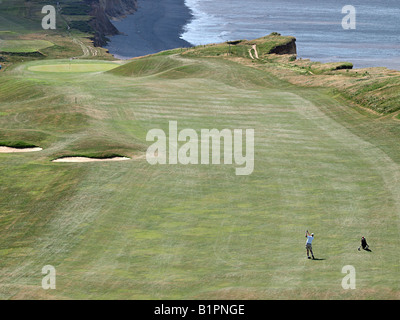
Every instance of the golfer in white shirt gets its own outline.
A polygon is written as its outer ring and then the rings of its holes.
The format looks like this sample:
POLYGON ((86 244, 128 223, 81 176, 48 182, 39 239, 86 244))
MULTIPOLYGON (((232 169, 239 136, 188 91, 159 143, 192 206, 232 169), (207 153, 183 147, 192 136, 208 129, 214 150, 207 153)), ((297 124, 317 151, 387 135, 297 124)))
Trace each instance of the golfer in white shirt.
POLYGON ((310 235, 307 229, 305 237, 307 238, 306 244, 307 256, 308 259, 311 259, 309 255, 309 254, 311 251, 312 259, 315 259, 313 254, 312 247, 312 242, 314 238, 314 234, 312 232, 310 235))

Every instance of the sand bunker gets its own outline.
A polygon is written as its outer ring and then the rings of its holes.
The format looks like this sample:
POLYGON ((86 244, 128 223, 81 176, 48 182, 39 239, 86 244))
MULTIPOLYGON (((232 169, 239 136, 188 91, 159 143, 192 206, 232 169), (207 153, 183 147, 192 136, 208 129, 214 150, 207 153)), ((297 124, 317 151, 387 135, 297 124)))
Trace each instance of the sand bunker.
POLYGON ((118 161, 124 161, 131 160, 130 158, 124 157, 117 157, 100 159, 100 158, 79 157, 78 157, 65 157, 57 159, 56 159, 51 162, 65 162, 74 163, 93 162, 99 162, 118 161))
POLYGON ((0 146, 0 153, 18 153, 31 152, 35 152, 43 150, 43 149, 38 147, 30 148, 15 148, 3 146, 0 146))

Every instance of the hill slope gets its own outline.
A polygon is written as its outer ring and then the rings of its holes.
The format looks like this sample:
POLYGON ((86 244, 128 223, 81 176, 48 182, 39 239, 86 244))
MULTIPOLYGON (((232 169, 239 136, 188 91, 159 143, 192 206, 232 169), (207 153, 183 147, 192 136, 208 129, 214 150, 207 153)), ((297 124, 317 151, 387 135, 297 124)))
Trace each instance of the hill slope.
MULTIPOLYGON (((93 46, 89 12, 93 8, 80 1, 63 1, 64 10, 60 31, 42 31, 37 9, 43 1, 2 0, 8 9, 0 11, 0 38, 8 43, 11 52, 0 55, 7 65, 0 74, 0 145, 14 148, 41 147, 41 152, 10 152, 8 148, 0 148, 0 298, 7 299, 358 299, 399 299, 399 251, 400 177, 399 72, 378 68, 356 70, 349 62, 327 64, 295 59, 295 39, 274 34, 257 39, 171 50, 126 62, 116 61, 102 49, 93 46), (255 129, 254 170, 249 176, 235 176, 238 164, 202 165, 151 165, 146 161, 147 135, 152 128, 168 133, 170 121, 176 121, 179 130, 189 128, 200 134, 202 129, 255 129), (129 162, 57 163, 52 160, 62 157, 110 158, 116 156, 130 157, 129 162), (41 270, 46 264, 56 267, 57 290, 43 290, 41 270), (347 264, 356 268, 356 290, 343 291, 341 270, 347 264), (314 252, 318 260, 306 260, 304 244, 306 228, 315 233, 314 252), (373 252, 357 251, 361 235, 366 237, 373 252), (76 28, 68 32, 64 25, 73 21, 76 28)), ((105 1, 96 1, 106 12, 105 1)))
POLYGON ((207 58, 173 54, 141 58, 105 73, 42 72, 32 66, 65 64, 69 61, 39 61, 22 64, 0 77, 1 84, 10 88, 2 96, 0 127, 7 140, 20 139, 44 147, 43 151, 30 154, 0 154, 1 201, 2 205, 0 228, 2 236, 1 253, 0 294, 1 298, 198 299, 249 299, 282 298, 299 299, 399 298, 398 263, 400 196, 398 122, 389 118, 373 121, 374 115, 360 113, 326 89, 294 86, 255 66, 216 57, 207 58), (179 129, 255 129, 255 168, 252 175, 240 177, 235 175, 235 165, 150 165, 143 156, 148 144, 146 134, 150 129, 158 128, 168 132, 169 120, 177 120, 179 129), (87 156, 115 153, 135 159, 119 163, 52 163, 55 157, 82 154, 87 156), (52 264, 57 270, 57 290, 44 291, 41 287, 41 267, 52 264), (344 265, 353 265, 357 271, 357 291, 344 291, 340 284, 344 276, 341 271, 344 265), (319 260, 310 261, 305 258, 304 229, 315 232, 314 251, 319 260), (357 251, 360 235, 366 235, 373 253, 357 251))

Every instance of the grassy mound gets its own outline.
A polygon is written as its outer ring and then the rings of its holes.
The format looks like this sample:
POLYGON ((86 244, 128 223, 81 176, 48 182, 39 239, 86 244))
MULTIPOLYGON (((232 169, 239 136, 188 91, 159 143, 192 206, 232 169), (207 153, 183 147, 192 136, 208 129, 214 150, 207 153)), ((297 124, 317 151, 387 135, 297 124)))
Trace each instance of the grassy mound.
POLYGON ((0 40, 0 52, 9 53, 32 53, 37 52, 42 49, 48 48, 54 45, 52 42, 44 40, 0 40))
POLYGON ((56 153, 53 158, 78 157, 83 157, 103 159, 117 157, 124 157, 128 155, 131 156, 139 152, 143 152, 146 150, 143 145, 134 141, 134 142, 125 141, 122 137, 116 136, 112 138, 108 137, 93 137, 89 135, 85 135, 85 136, 69 145, 64 147, 62 151, 56 153))
POLYGON ((22 141, 4 141, 0 140, 0 146, 2 146, 19 149, 30 148, 35 148, 39 146, 32 144, 22 141))
POLYGON ((138 59, 136 59, 133 61, 117 68, 116 68, 109 72, 116 75, 125 76, 132 76, 139 77, 153 75, 164 72, 171 69, 183 66, 182 62, 175 59, 172 59, 167 56, 151 56, 138 59))

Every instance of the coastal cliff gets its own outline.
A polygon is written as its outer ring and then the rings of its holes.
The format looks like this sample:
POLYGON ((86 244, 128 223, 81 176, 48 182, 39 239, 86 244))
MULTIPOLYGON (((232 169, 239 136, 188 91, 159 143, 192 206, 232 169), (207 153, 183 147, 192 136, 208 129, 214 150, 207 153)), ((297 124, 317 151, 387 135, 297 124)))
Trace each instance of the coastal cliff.
POLYGON ((285 43, 278 45, 270 50, 269 54, 277 54, 281 55, 288 54, 292 54, 297 55, 296 39, 294 37, 290 37, 289 41, 285 43))
POLYGON ((274 32, 266 36, 251 40, 242 40, 230 41, 222 43, 205 45, 199 47, 195 47, 194 50, 188 50, 183 53, 184 55, 195 56, 224 56, 224 55, 241 57, 255 59, 262 59, 268 57, 272 54, 281 55, 292 55, 297 56, 296 38, 291 36, 283 36, 278 33, 274 32))
POLYGON ((110 20, 114 19, 118 19, 123 17, 136 11, 137 7, 137 0, 84 0, 90 6, 90 10, 89 15, 93 17, 89 23, 94 32, 94 36, 93 40, 95 46, 104 46, 107 42, 107 36, 117 35, 119 32, 117 28, 112 24, 110 20))

